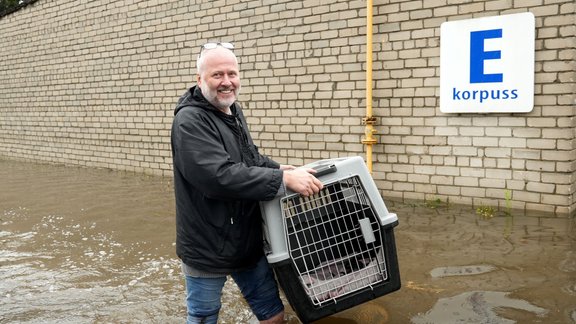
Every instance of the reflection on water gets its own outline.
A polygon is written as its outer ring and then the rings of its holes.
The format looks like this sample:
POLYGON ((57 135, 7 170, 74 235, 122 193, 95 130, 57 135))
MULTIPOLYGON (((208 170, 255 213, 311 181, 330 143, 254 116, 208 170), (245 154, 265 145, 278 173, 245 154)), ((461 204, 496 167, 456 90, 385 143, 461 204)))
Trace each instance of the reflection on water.
POLYGON ((495 270, 495 267, 490 265, 471 265, 469 266, 458 266, 442 267, 436 268, 431 270, 430 273, 433 278, 445 277, 450 276, 465 276, 484 273, 489 272, 495 270))
POLYGON ((572 315, 576 308, 576 295, 570 289, 576 282, 575 252, 576 248, 576 219, 535 213, 528 214, 512 211, 509 217, 505 214, 487 218, 475 215, 471 208, 452 206, 432 210, 418 207, 397 204, 389 207, 400 215, 400 224, 396 231, 400 266, 405 285, 400 292, 380 298, 386 305, 392 322, 409 323, 576 323, 572 315), (412 300, 413 304, 397 303, 398 299, 405 302, 412 300))
POLYGON ((515 321, 503 318, 495 312, 495 308, 507 308, 525 311, 533 313, 540 317, 546 316, 547 310, 533 305, 523 300, 513 299, 509 298, 507 293, 502 292, 476 291, 471 292, 467 292, 451 297, 439 299, 431 310, 425 314, 414 317, 411 322, 418 324, 435 323, 453 324, 451 323, 479 323, 510 324, 515 323, 515 321), (452 311, 457 310, 457 317, 452 311))
MULTIPOLYGON (((0 323, 183 323, 185 318, 184 285, 174 250, 174 208, 171 179, 111 171, 54 166, 0 160, 0 323)), ((512 212, 512 216, 497 216, 487 219, 477 216, 472 208, 453 206, 435 208, 387 202, 389 208, 399 215, 400 224, 395 230, 403 286, 401 290, 319 321, 328 323, 576 323, 576 231, 574 218, 535 214, 527 215, 512 212)), ((229 280, 225 287, 221 323, 249 323, 254 321, 236 286, 229 280)), ((294 314, 288 308, 288 323, 299 323, 294 314)))

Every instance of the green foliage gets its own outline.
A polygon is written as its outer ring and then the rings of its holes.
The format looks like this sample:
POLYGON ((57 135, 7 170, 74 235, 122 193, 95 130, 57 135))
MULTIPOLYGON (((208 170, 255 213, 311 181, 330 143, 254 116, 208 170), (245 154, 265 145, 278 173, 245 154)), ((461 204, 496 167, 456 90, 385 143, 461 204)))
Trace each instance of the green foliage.
POLYGON ((437 199, 430 200, 426 200, 425 204, 427 208, 434 209, 436 209, 444 205, 446 205, 445 204, 440 198, 435 198, 437 199))
MULTIPOLYGON (((499 212, 494 207, 482 205, 476 208, 476 213, 486 219, 489 219, 494 217, 499 212)), ((504 194, 505 202, 505 209, 502 213, 509 218, 512 218, 512 194, 511 190, 505 190, 504 194)))
POLYGON ((506 190, 505 193, 505 203, 506 209, 504 212, 507 216, 511 216, 511 209, 512 195, 511 190, 506 190))
POLYGON ((496 212, 497 211, 493 208, 494 207, 481 205, 482 206, 477 207, 476 209, 476 213, 486 219, 492 218, 495 216, 496 212))
POLYGON ((38 0, 0 0, 0 18, 20 9, 28 5, 29 4, 36 2, 38 0))
POLYGON ((19 5, 20 1, 21 0, 0 0, 0 13, 3 12, 7 11, 10 9, 15 8, 19 5))

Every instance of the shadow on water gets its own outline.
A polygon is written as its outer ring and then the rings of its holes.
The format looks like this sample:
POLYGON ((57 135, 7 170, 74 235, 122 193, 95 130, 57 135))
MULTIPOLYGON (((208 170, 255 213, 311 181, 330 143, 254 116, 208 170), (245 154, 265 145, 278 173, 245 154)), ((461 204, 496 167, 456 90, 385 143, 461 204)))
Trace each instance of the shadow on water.
MULTIPOLYGON (((179 264, 174 252, 174 205, 171 179, 113 171, 55 166, 0 160, 0 323, 183 323, 185 318, 184 287, 179 264)), ((552 215, 513 213, 480 218, 471 207, 415 205, 387 202, 388 208, 399 215, 400 224, 395 230, 403 286, 400 290, 324 319, 318 323, 576 323, 576 227, 574 217, 556 217, 552 215)), ((254 321, 236 286, 229 280, 225 287, 220 323, 250 323, 254 321)), ((300 323, 293 312, 288 308, 288 323, 300 323)))

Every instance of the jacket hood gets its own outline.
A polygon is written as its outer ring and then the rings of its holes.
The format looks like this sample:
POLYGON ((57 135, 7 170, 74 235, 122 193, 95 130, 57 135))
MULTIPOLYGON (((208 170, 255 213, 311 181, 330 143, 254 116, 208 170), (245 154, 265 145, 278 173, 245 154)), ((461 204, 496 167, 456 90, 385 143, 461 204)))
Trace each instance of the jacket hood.
POLYGON ((197 85, 187 90, 185 94, 181 96, 174 111, 174 115, 184 108, 187 107, 194 109, 200 109, 206 111, 210 111, 221 120, 238 136, 244 136, 241 127, 237 127, 240 123, 238 109, 235 102, 230 108, 232 113, 233 114, 229 115, 221 111, 212 105, 203 95, 201 90, 197 85))
POLYGON ((188 106, 193 107, 205 109, 207 108, 211 109, 215 109, 205 98, 202 94, 201 90, 198 86, 194 86, 189 89, 179 98, 178 102, 174 111, 174 116, 183 108, 188 106))

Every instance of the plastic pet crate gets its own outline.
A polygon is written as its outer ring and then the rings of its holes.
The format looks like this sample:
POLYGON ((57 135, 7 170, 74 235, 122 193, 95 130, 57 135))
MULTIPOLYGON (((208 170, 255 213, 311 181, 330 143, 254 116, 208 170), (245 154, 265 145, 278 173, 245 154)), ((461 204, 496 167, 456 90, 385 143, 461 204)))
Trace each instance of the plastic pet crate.
POLYGON ((389 213, 361 157, 345 158, 318 161, 305 166, 318 170, 316 175, 324 185, 323 191, 313 196, 307 197, 292 193, 261 204, 264 221, 265 240, 267 244, 267 257, 276 274, 277 279, 289 302, 303 323, 307 323, 330 315, 400 289, 400 280, 393 229, 399 223, 396 214, 389 213))

